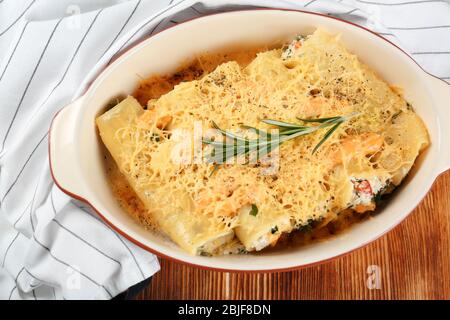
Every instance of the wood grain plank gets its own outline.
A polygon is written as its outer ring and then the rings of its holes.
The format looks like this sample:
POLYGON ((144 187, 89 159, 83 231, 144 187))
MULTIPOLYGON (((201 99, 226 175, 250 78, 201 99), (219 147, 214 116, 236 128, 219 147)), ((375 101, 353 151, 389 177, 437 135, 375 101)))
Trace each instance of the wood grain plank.
POLYGON ((202 270, 161 259, 161 270, 153 279, 149 287, 137 299, 318 299, 450 299, 450 172, 446 172, 438 178, 432 189, 409 217, 396 228, 378 240, 363 248, 333 261, 291 272, 255 274, 227 273, 202 270), (367 269, 371 265, 379 267, 381 278, 380 289, 368 289, 366 285, 368 276, 367 269))

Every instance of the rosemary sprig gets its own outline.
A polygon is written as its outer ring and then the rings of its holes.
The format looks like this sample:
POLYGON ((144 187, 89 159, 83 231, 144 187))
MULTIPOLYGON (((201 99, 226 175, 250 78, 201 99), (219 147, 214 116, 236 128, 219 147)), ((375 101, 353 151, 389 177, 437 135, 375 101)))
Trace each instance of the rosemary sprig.
MULTIPOLYGON (((221 129, 214 121, 212 123, 213 127, 218 130, 223 137, 221 141, 217 141, 209 139, 202 139, 203 143, 213 147, 211 154, 208 157, 208 162, 215 164, 215 169, 217 169, 217 164, 226 163, 229 159, 241 156, 248 157, 251 153, 256 153, 256 159, 259 159, 277 148, 283 143, 301 136, 310 134, 324 128, 330 127, 319 142, 314 148, 312 152, 314 154, 338 128, 341 124, 359 115, 360 113, 355 112, 349 115, 324 118, 310 119, 298 119, 304 123, 314 123, 317 125, 306 125, 286 122, 270 119, 266 119, 260 120, 264 123, 275 126, 279 129, 278 134, 272 134, 269 132, 249 126, 243 126, 244 128, 253 130, 257 134, 257 138, 253 139, 249 139, 221 129)), ((255 159, 255 155, 254 157, 245 163, 255 159)))

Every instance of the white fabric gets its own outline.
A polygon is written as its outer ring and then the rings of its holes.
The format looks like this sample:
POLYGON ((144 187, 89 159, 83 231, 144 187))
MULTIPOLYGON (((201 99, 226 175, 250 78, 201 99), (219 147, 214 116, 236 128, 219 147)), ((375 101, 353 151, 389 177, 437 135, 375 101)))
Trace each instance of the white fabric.
POLYGON ((225 11, 255 6, 266 7, 301 8, 334 15, 368 27, 401 44, 427 71, 450 81, 450 1, 387 0, 381 1, 336 1, 318 0, 314 1, 210 0, 201 1, 191 0, 124 0, 0 0, 0 238, 0 299, 109 299, 134 284, 154 274, 160 268, 155 257, 132 244, 107 227, 89 208, 65 195, 53 184, 49 171, 47 149, 47 133, 51 119, 58 110, 80 94, 85 86, 112 57, 114 53, 124 49, 142 36, 152 34, 178 22, 208 13, 225 11))

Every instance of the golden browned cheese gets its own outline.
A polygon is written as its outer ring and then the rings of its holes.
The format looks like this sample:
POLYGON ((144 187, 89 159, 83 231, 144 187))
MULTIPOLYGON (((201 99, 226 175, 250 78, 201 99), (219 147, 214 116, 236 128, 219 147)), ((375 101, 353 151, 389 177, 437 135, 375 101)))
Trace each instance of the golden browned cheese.
POLYGON ((164 217, 182 214, 181 221, 202 221, 209 228, 203 228, 195 235, 202 241, 180 240, 170 225, 160 226, 173 240, 192 253, 200 253, 199 243, 228 232, 236 237, 231 242, 243 245, 247 251, 259 250, 276 243, 282 235, 315 223, 325 225, 349 207, 360 213, 376 209, 372 199, 355 199, 355 190, 364 190, 364 183, 383 184, 383 190, 389 192, 402 181, 413 165, 418 155, 429 143, 425 126, 402 96, 344 48, 337 37, 319 30, 295 47, 295 54, 285 58, 281 49, 262 51, 249 63, 227 61, 208 73, 195 71, 198 66, 178 78, 189 81, 179 83, 168 77, 161 77, 142 83, 136 94, 140 102, 147 102, 146 111, 115 133, 115 143, 128 146, 116 154, 107 146, 120 168, 138 194, 151 194, 143 203, 158 220, 164 222, 164 217), (268 130, 273 128, 260 122, 266 118, 299 124, 299 118, 343 116, 355 112, 361 113, 341 125, 313 155, 312 150, 324 136, 323 130, 283 143, 279 149, 279 169, 274 173, 266 176, 262 165, 232 164, 223 165, 211 175, 212 165, 207 163, 181 164, 170 161, 178 142, 174 133, 181 130, 192 132, 195 121, 200 121, 204 133, 211 128, 212 119, 222 128, 240 134, 242 124, 268 130), (257 208, 257 214, 251 214, 253 206, 257 208), (198 247, 188 248, 191 241, 198 247))

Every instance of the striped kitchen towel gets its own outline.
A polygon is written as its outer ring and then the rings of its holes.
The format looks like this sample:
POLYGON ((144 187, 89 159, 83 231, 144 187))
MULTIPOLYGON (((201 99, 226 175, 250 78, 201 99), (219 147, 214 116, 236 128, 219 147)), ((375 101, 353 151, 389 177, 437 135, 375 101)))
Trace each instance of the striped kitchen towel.
POLYGON ((135 246, 109 228, 85 205, 65 195, 54 184, 50 176, 47 149, 49 124, 55 113, 79 95, 86 86, 113 57, 118 52, 125 49, 141 38, 188 19, 210 13, 257 7, 278 7, 311 10, 333 15, 363 25, 400 44, 428 71, 450 81, 450 2, 441 0, 417 1, 396 0, 392 1, 328 0, 297 1, 279 0, 202 0, 77 0, 0 0, 0 165, 0 299, 109 299, 136 283, 153 275, 160 267, 154 256, 135 246))

